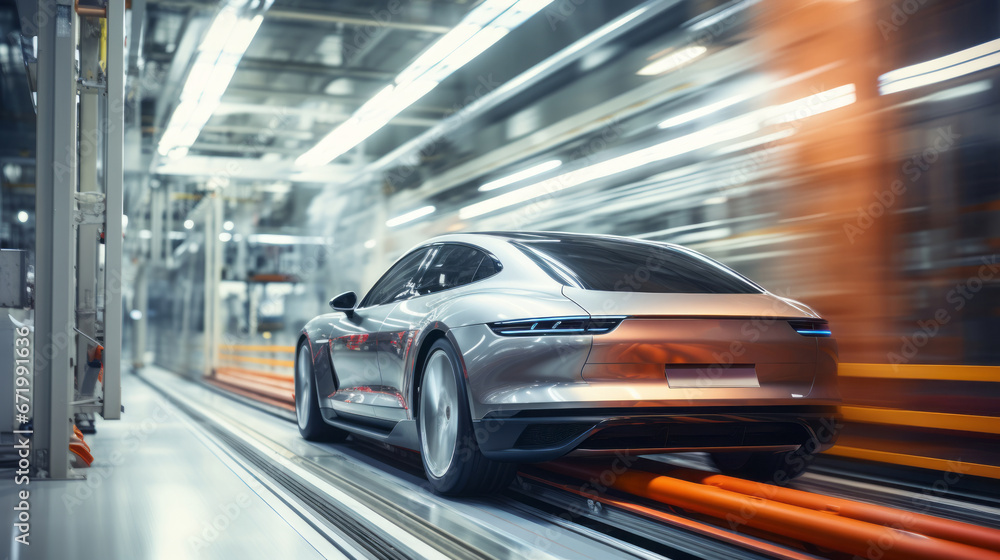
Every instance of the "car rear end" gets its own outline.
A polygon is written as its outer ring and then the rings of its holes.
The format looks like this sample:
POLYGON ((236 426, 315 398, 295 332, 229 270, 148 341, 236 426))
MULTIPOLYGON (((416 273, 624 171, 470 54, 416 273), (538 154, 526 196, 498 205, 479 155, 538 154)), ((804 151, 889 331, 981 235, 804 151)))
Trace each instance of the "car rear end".
POLYGON ((563 283, 562 294, 585 312, 572 317, 529 317, 490 324, 489 345, 519 364, 513 376, 492 376, 492 384, 474 389, 484 454, 520 461, 552 459, 567 454, 576 456, 677 451, 789 451, 808 445, 810 454, 830 447, 835 439, 839 395, 836 388, 837 349, 826 322, 802 304, 770 294, 733 271, 687 249, 616 239, 578 242, 579 237, 536 243, 514 241, 538 264, 563 283), (580 270, 596 258, 611 261, 597 279, 580 270), (690 283, 677 278, 676 271, 700 276, 690 283), (672 272, 656 278, 658 269, 672 272), (633 289, 594 289, 626 286, 633 289))

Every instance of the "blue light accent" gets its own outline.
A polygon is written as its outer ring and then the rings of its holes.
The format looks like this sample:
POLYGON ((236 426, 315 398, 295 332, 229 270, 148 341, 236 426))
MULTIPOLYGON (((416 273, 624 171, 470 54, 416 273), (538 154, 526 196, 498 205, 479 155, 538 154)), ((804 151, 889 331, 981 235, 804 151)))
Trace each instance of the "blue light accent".
POLYGON ((560 317, 532 318, 500 321, 487 324, 495 334, 507 336, 561 335, 591 334, 603 334, 614 330, 628 316, 564 316, 560 317))
POLYGON ((832 331, 826 330, 797 330, 797 332, 802 335, 821 336, 832 336, 832 331))
POLYGON ((584 332, 584 329, 537 329, 533 330, 504 331, 500 331, 500 334, 526 335, 539 334, 567 333, 576 332, 584 332))

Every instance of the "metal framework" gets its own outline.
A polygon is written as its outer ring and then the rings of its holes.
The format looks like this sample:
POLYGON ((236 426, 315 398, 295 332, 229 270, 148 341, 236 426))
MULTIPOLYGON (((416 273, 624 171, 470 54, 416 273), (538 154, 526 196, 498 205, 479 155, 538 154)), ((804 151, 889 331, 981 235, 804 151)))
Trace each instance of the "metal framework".
POLYGON ((75 413, 99 413, 106 419, 119 419, 121 412, 120 380, 122 316, 121 287, 123 173, 124 57, 124 0, 109 0, 105 17, 77 13, 71 0, 41 0, 38 5, 37 107, 36 280, 35 363, 33 466, 39 475, 55 479, 73 478, 68 447, 75 413), (93 395, 93 376, 87 377, 88 348, 103 346, 103 391, 93 395), (100 46, 106 40, 106 58, 100 46))

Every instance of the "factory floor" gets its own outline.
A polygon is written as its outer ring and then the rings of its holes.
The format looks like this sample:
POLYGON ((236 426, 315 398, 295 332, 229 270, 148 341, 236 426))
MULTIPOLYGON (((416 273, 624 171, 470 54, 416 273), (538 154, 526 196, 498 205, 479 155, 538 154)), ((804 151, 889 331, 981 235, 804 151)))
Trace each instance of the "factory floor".
POLYGON ((98 421, 98 433, 85 437, 95 459, 90 468, 76 471, 86 479, 58 481, 32 479, 28 485, 15 485, 13 473, 0 484, 0 522, 12 532, 9 547, 0 557, 8 559, 118 559, 241 558, 284 558, 307 559, 338 556, 325 539, 297 517, 279 514, 284 504, 278 502, 188 418, 133 375, 124 376, 122 394, 126 412, 118 422, 98 421), (28 545, 16 542, 16 507, 21 490, 29 491, 28 545))

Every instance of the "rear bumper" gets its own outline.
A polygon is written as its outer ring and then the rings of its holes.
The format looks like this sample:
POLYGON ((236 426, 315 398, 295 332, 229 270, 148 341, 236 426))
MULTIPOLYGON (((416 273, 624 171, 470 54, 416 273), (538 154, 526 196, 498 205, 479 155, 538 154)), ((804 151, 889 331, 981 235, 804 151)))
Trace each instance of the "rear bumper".
POLYGON ((834 444, 840 427, 840 415, 836 406, 776 406, 772 407, 706 407, 579 410, 526 410, 504 417, 497 413, 473 422, 481 453, 492 460, 518 462, 543 462, 566 456, 586 456, 624 454, 634 455, 686 451, 788 451, 803 448, 809 453, 823 452, 834 444))

